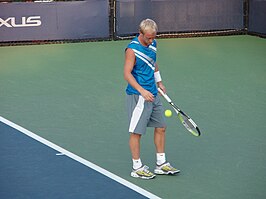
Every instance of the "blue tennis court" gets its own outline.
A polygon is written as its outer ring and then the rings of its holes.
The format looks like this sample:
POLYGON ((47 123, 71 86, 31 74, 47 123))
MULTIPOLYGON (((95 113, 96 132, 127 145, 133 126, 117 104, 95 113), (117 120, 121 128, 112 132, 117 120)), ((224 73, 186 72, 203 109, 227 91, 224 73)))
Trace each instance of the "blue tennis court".
POLYGON ((151 197, 156 199, 156 196, 138 187, 75 155, 23 128, 1 117, 0 118, 0 198, 6 199, 33 198, 84 198, 127 198, 138 199, 151 197))

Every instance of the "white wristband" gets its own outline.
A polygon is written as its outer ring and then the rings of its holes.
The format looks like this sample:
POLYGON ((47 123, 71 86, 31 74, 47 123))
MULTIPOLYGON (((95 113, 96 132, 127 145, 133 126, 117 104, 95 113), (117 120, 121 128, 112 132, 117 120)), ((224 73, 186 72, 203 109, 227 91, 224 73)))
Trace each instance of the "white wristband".
POLYGON ((159 71, 155 71, 157 72, 154 72, 155 82, 157 83, 161 81, 162 81, 162 79, 159 71))

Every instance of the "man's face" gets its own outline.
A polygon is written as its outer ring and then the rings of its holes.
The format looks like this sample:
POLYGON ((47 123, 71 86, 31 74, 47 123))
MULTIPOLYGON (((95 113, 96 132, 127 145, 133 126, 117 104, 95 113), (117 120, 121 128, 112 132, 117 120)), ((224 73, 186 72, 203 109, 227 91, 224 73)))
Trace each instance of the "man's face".
POLYGON ((142 42, 143 40, 144 45, 148 46, 148 45, 152 44, 152 43, 156 36, 156 32, 146 32, 144 33, 140 33, 140 34, 142 38, 142 42))

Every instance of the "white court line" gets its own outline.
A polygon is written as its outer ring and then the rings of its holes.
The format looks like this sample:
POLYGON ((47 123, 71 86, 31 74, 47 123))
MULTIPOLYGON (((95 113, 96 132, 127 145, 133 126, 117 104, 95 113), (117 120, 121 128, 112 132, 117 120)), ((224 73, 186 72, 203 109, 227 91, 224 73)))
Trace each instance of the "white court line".
POLYGON ((24 128, 0 116, 0 121, 13 128, 36 140, 55 150, 60 152, 56 154, 63 154, 67 156, 96 171, 104 175, 121 184, 137 192, 142 195, 151 199, 159 199, 161 198, 151 193, 132 183, 108 171, 98 166, 93 163, 78 156, 53 143, 43 138, 24 128))

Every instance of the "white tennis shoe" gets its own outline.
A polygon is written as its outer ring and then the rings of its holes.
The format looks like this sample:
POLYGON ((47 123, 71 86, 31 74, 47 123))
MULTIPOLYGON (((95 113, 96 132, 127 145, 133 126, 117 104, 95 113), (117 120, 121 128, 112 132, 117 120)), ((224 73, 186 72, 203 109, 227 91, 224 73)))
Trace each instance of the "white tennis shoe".
POLYGON ((166 162, 161 165, 157 165, 154 171, 155 174, 164 175, 172 174, 172 175, 176 174, 180 172, 180 170, 175 168, 172 166, 171 165, 169 162, 166 162))

